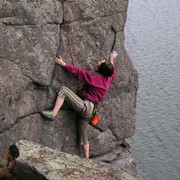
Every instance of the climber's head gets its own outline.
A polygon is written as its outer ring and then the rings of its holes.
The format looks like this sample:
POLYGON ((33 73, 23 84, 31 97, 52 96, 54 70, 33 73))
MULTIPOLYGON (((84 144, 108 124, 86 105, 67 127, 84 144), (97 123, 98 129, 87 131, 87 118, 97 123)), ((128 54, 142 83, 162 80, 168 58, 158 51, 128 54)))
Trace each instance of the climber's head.
POLYGON ((114 71, 114 67, 113 66, 109 61, 105 60, 102 60, 98 61, 98 62, 95 68, 97 72, 101 74, 106 77, 111 77, 114 71))

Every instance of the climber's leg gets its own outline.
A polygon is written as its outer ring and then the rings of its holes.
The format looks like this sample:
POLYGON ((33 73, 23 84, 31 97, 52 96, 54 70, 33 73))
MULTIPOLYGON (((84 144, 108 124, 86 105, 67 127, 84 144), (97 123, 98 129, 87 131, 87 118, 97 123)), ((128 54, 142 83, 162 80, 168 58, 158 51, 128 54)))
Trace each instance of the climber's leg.
POLYGON ((55 104, 52 111, 42 111, 41 114, 43 117, 53 120, 54 120, 54 119, 62 105, 63 105, 65 99, 67 103, 79 114, 81 114, 81 113, 84 108, 84 101, 79 97, 72 91, 68 88, 64 86, 62 86, 60 92, 59 90, 58 96, 56 100, 55 104))
POLYGON ((52 111, 53 115, 56 116, 59 110, 63 104, 64 102, 64 98, 63 98, 59 96, 58 96, 55 103, 54 107, 52 111))
POLYGON ((84 101, 77 95, 71 90, 68 88, 64 86, 63 85, 59 93, 58 92, 58 96, 65 100, 69 106, 70 105, 78 114, 81 114, 82 110, 84 107, 84 101))
POLYGON ((86 145, 83 145, 84 156, 87 160, 89 157, 89 144, 84 144, 86 145))

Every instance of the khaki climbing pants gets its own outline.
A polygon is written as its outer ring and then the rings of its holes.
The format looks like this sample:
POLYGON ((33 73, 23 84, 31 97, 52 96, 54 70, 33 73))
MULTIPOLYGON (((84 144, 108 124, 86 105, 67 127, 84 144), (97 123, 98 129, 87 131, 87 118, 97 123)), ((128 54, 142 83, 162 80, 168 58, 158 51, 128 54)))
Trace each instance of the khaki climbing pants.
POLYGON ((94 105, 91 101, 87 100, 83 100, 77 95, 75 93, 65 86, 62 86, 58 94, 58 96, 59 96, 67 102, 76 112, 80 115, 78 125, 78 130, 79 140, 81 145, 89 144, 86 131, 87 126, 93 115, 94 111, 94 105))

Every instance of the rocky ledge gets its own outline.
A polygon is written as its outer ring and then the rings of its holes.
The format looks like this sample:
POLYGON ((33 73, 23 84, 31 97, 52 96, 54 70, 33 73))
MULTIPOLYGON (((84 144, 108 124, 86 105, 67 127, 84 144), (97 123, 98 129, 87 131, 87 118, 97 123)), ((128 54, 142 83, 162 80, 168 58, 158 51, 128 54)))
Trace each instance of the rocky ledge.
POLYGON ((50 148, 30 141, 24 140, 19 140, 16 144, 20 152, 20 157, 16 161, 23 163, 27 166, 27 164, 34 168, 32 168, 36 173, 35 169, 40 173, 44 175, 48 180, 57 180, 64 179, 62 180, 71 179, 81 179, 85 180, 92 179, 90 180, 96 179, 100 180, 101 179, 116 180, 114 179, 125 180, 140 180, 137 176, 131 174, 123 170, 117 166, 111 165, 104 163, 100 162, 95 163, 94 161, 80 158, 78 156, 69 154, 56 150, 50 148))

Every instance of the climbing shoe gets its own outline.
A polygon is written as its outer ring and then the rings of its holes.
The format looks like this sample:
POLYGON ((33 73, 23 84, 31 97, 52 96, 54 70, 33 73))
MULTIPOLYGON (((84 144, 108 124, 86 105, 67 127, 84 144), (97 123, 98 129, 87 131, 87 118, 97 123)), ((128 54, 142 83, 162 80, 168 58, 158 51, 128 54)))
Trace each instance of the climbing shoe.
POLYGON ((43 117, 53 121, 55 118, 55 116, 52 111, 42 111, 41 114, 43 117))

